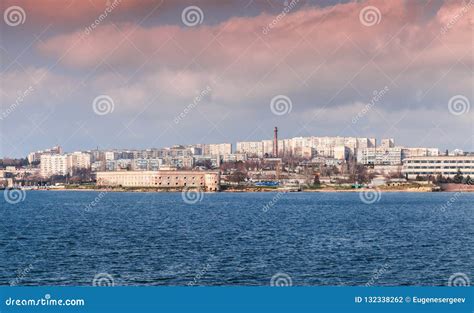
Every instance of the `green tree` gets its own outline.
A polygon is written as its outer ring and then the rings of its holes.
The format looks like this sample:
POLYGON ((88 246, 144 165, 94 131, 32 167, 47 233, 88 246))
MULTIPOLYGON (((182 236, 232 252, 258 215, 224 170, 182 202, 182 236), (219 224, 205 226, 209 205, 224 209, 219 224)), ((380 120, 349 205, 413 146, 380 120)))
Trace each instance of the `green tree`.
POLYGON ((463 176, 460 169, 458 169, 457 173, 453 178, 454 183, 457 184, 461 184, 463 181, 463 176))

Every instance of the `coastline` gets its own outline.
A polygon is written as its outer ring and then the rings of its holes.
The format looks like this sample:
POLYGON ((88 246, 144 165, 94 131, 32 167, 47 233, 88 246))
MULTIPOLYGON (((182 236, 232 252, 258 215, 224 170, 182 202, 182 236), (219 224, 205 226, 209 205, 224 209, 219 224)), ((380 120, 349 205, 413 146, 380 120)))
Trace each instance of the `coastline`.
MULTIPOLYGON (((366 188, 350 189, 326 187, 317 189, 311 188, 305 189, 298 191, 291 191, 275 188, 258 188, 254 187, 244 188, 234 188, 224 189, 216 192, 225 193, 288 193, 292 192, 321 193, 355 193, 376 191, 377 192, 404 193, 416 193, 439 192, 474 192, 474 186, 470 185, 459 185, 462 186, 466 186, 468 187, 448 188, 434 188, 437 186, 427 186, 404 188, 397 188, 393 187, 387 188, 366 188)), ((135 192, 160 193, 183 192, 182 188, 165 189, 161 188, 126 188, 119 187, 115 188, 59 188, 37 189, 32 190, 45 191, 77 191, 86 192, 90 191, 101 192, 135 192)), ((202 191, 208 193, 215 193, 215 191, 202 191)))

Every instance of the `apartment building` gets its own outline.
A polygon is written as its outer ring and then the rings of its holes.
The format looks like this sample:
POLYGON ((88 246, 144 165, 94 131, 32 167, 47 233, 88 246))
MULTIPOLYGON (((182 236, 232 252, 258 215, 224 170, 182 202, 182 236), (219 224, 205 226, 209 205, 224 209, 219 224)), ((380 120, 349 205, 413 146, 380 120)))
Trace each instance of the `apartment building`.
POLYGON ((204 155, 212 155, 210 156, 222 155, 231 154, 232 152, 232 144, 230 143, 222 143, 220 144, 205 144, 204 147, 204 155))
POLYGON ((41 156, 45 154, 50 154, 48 155, 55 154, 62 154, 63 152, 62 148, 59 146, 55 146, 49 149, 36 151, 37 152, 32 152, 28 154, 27 158, 30 164, 41 160, 41 156))
POLYGON ((430 148, 416 147, 412 148, 410 147, 403 147, 402 150, 402 160, 405 159, 415 157, 436 156, 440 154, 438 148, 430 148))
POLYGON ((376 148, 371 148, 359 149, 357 155, 357 162, 361 164, 368 165, 397 165, 401 164, 402 160, 401 147, 386 148, 382 147, 378 147, 376 148))
MULTIPOLYGON (((354 154, 355 155, 358 149, 370 148, 375 147, 376 142, 375 138, 338 137, 313 137, 296 137, 288 139, 282 139, 278 140, 278 156, 284 156, 311 157, 315 155, 330 157, 334 157, 336 146, 339 150, 338 153, 340 156, 340 149, 348 149, 350 154, 354 154)), ((237 142, 236 149, 236 153, 245 153, 251 156, 262 157, 265 155, 273 155, 273 140, 261 140, 263 141, 247 142, 237 142)))
POLYGON ((69 154, 42 154, 40 161, 40 172, 41 176, 46 177, 50 177, 54 175, 63 175, 72 174, 75 169, 91 168, 91 155, 88 153, 78 152, 74 152, 69 154))
POLYGON ((46 177, 50 177, 54 175, 66 175, 69 173, 68 160, 67 155, 53 154, 43 154, 40 159, 40 172, 41 176, 46 177))
POLYGON ((395 146, 395 140, 392 138, 381 139, 381 143, 380 147, 387 149, 390 148, 394 148, 395 146))
POLYGON ((264 155, 264 151, 263 142, 261 141, 256 141, 252 142, 237 142, 236 145, 236 153, 244 153, 250 156, 254 156, 261 157, 264 155))

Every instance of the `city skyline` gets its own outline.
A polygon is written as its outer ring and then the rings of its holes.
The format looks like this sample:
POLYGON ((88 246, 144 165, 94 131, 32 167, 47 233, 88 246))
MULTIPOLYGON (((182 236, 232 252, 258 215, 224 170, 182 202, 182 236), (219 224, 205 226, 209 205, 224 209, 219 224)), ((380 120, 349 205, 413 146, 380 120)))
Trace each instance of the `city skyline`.
POLYGON ((279 125, 281 138, 327 136, 394 138, 405 146, 474 151, 473 69, 472 20, 473 1, 430 1, 425 3, 397 1, 267 1, 147 1, 99 0, 84 2, 47 0, 42 6, 28 0, 21 1, 10 0, 0 3, 2 15, 0 98, 0 157, 24 157, 30 152, 59 144, 67 151, 84 151, 97 147, 129 149, 141 149, 185 144, 231 142, 270 139, 272 126, 279 125), (16 13, 20 20, 10 19, 8 13, 16 13), (62 13, 59 17, 54 13, 59 7, 62 13))
MULTIPOLYGON (((188 143, 175 143, 167 146, 141 147, 91 147, 84 149, 76 149, 72 148, 71 150, 64 149, 60 144, 56 144, 51 147, 43 147, 37 150, 31 150, 26 154, 41 151, 49 150, 59 147, 62 152, 56 154, 70 153, 74 152, 101 151, 138 151, 158 149, 167 149, 177 147, 187 147, 203 145, 215 145, 230 144, 232 148, 232 153, 237 153, 237 144, 245 142, 268 142, 274 139, 270 137, 266 138, 257 138, 254 140, 240 140, 233 142, 226 141, 218 142, 210 142, 188 143)), ((416 146, 409 146, 399 142, 396 138, 382 138, 372 137, 334 136, 323 136, 312 135, 308 136, 286 137, 278 136, 278 141, 289 140, 301 138, 348 138, 371 139, 375 140, 375 147, 381 147, 383 144, 383 140, 391 139, 395 141, 395 147, 412 148, 438 148, 441 154, 447 150, 451 152, 457 150, 461 150, 467 153, 473 153, 473 151, 467 151, 457 148, 451 150, 447 149, 442 149, 437 146, 428 147, 416 146)))

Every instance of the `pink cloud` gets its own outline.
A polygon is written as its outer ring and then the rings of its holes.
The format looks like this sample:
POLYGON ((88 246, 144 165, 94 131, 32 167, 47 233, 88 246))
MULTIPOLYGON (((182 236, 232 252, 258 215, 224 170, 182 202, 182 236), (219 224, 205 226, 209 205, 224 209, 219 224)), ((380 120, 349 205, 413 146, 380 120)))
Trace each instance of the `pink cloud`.
POLYGON ((193 60, 202 67, 208 69, 223 69, 241 56, 254 68, 267 69, 289 53, 297 56, 299 60, 294 60, 295 66, 305 66, 309 62, 314 63, 327 61, 344 66, 348 63, 359 63, 365 61, 365 56, 379 54, 383 57, 381 67, 404 66, 431 42, 435 40, 429 47, 425 57, 437 63, 450 62, 454 60, 454 55, 466 54, 466 49, 472 49, 472 45, 466 45, 472 38, 472 9, 462 17, 445 34, 440 35, 441 29, 462 10, 462 6, 451 3, 445 5, 426 22, 412 16, 411 7, 406 7, 402 1, 371 1, 367 3, 356 3, 340 4, 333 7, 296 9, 285 16, 271 28, 267 35, 262 34, 263 28, 270 24, 277 17, 264 14, 249 18, 233 18, 217 25, 192 28, 173 26, 160 26, 148 28, 129 23, 114 25, 104 22, 88 34, 84 34, 84 29, 50 38, 37 46, 44 55, 54 58, 62 57, 63 64, 73 67, 94 67, 105 59, 112 67, 136 67, 146 62, 150 68, 173 67, 183 67, 193 60), (362 25, 359 19, 359 11, 367 5, 373 5, 381 11, 380 23, 370 27, 362 25), (398 37, 393 41, 399 46, 390 45, 385 49, 381 49, 394 36, 398 37), (333 55, 344 58, 343 62, 331 59, 333 55), (340 46, 345 42, 350 42, 350 45, 340 46))

